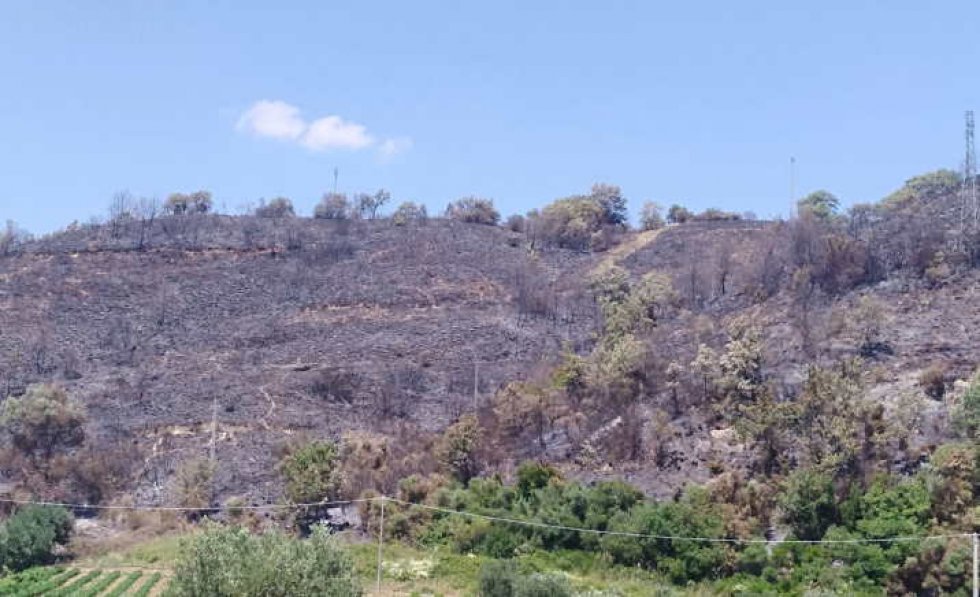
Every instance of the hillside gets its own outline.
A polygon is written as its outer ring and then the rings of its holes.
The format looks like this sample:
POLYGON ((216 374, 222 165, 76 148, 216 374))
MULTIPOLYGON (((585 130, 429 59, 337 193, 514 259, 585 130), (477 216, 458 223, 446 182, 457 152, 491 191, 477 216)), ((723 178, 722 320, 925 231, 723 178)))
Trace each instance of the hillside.
POLYGON ((255 499, 279 497, 274 476, 273 446, 294 435, 335 436, 349 428, 383 429, 404 424, 431 431, 442 428, 478 400, 557 354, 564 343, 586 343, 595 325, 595 312, 576 277, 594 258, 581 253, 559 252, 534 257, 504 229, 442 221, 408 227, 392 226, 389 221, 341 223, 308 220, 291 222, 289 233, 303 236, 302 245, 287 248, 273 241, 247 249, 240 236, 247 225, 270 227, 256 234, 266 241, 284 233, 285 224, 216 216, 204 224, 209 238, 189 249, 163 239, 153 249, 138 251, 101 241, 97 231, 72 231, 36 242, 19 255, 0 259, 0 368, 6 395, 20 393, 30 383, 55 380, 84 402, 90 415, 91 432, 106 442, 129 441, 144 459, 135 483, 143 490, 164 482, 181 460, 202 452, 210 438, 213 400, 217 405, 220 494, 248 491, 255 499))
POLYGON ((916 446, 944 436, 948 403, 927 399, 916 384, 921 371, 939 364, 947 381, 970 376, 980 350, 971 334, 979 315, 972 299, 978 279, 972 269, 931 288, 900 273, 844 291, 816 292, 806 302, 807 325, 800 327, 801 299, 779 279, 769 293, 761 292, 763 253, 779 242, 783 223, 702 221, 622 236, 611 251, 597 252, 530 246, 524 235, 501 228, 436 219, 401 227, 388 220, 339 221, 201 215, 193 220, 163 219, 144 233, 139 222, 73 228, 26 244, 21 251, 0 260, 0 376, 7 396, 21 393, 29 384, 54 380, 87 406, 90 441, 140 455, 126 484, 144 501, 167 501, 168 481, 181 462, 207 454, 217 420, 215 497, 244 494, 261 504, 281 497, 276 464, 282 445, 299 437, 339 437, 347 430, 367 430, 394 438, 423 438, 471 411, 494 420, 495 395, 510 382, 536 378, 559 363, 564 350, 589 355, 602 333, 602 314, 589 283, 595 272, 619 265, 635 280, 656 271, 672 279, 673 305, 645 335, 642 388, 631 405, 579 411, 586 424, 561 425, 568 412, 551 416, 546 438, 498 433, 492 464, 505 470, 526 456, 564 462, 574 476, 622 477, 657 495, 669 496, 688 483, 709 481, 720 460, 739 471, 751 463, 711 408, 699 403, 692 374, 672 380, 667 367, 695 360, 699 344, 723 348, 729 323, 750 314, 763 329, 767 376, 786 398, 798 392, 809 364, 860 356, 859 342, 845 320, 862 295, 875 297, 885 306, 880 333, 891 349, 865 362, 865 375, 875 377, 868 391, 889 408, 898 408, 899 398, 921 401, 916 446), (627 455, 611 447, 584 465, 579 455, 583 441, 602 443, 628 423, 645 445, 627 455))

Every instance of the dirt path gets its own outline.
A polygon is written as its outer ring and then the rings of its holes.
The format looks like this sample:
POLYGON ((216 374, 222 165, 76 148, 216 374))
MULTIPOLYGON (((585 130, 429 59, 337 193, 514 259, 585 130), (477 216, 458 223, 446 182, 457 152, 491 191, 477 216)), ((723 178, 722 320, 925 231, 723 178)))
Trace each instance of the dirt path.
POLYGON ((629 240, 618 245, 612 249, 606 252, 601 261, 593 268, 593 272, 597 272, 604 268, 615 265, 652 243, 667 227, 641 232, 629 240))

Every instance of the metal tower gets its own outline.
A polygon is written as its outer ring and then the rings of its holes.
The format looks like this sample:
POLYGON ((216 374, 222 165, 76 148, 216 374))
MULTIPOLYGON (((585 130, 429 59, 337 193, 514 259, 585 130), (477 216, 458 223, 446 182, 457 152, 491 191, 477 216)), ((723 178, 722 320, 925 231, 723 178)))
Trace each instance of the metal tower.
POLYGON ((976 226, 980 215, 980 204, 978 204, 977 185, 977 170, 974 135, 975 127, 973 110, 968 110, 965 115, 966 124, 965 133, 965 144, 966 148, 963 166, 961 195, 963 219, 964 226, 970 220, 970 226, 976 226))

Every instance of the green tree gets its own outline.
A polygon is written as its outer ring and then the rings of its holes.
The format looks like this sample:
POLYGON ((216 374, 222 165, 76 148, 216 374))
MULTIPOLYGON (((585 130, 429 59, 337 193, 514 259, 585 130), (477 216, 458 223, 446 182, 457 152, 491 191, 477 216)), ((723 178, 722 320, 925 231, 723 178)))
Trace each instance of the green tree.
POLYGON ((909 178, 902 187, 885 198, 882 202, 888 207, 894 208, 902 206, 912 200, 930 201, 955 195, 960 187, 961 183, 961 176, 956 172, 945 168, 909 178))
POLYGON ((495 208, 492 200, 476 197, 465 197, 451 203, 446 210, 446 217, 462 222, 489 225, 497 225, 500 219, 500 214, 495 208))
POLYGON ((688 209, 678 204, 672 204, 668 211, 667 221, 674 224, 681 224, 690 221, 694 215, 688 209))
POLYGON ((483 435, 483 431, 475 415, 464 415, 456 422, 446 429, 437 447, 436 454, 446 473, 465 484, 479 473, 480 467, 478 452, 483 435))
POLYGON ((0 406, 0 431, 10 446, 41 468, 56 454, 68 452, 82 444, 85 438, 86 413, 82 404, 70 398, 63 388, 53 385, 42 384, 30 386, 22 397, 8 397, 0 406))
POLYGON ((195 213, 200 214, 208 213, 211 209, 213 204, 212 196, 209 191, 201 190, 188 194, 178 193, 174 193, 169 196, 164 205, 165 211, 172 215, 179 215, 195 213))
POLYGON ((622 192, 619 186, 602 183, 597 183, 592 186, 589 197, 601 210, 603 223, 618 226, 625 225, 628 219, 627 204, 627 200, 623 197, 622 192))
POLYGON ((796 538, 804 540, 820 540, 829 527, 839 522, 832 478, 827 474, 807 469, 801 469, 793 473, 788 480, 787 488, 782 497, 781 502, 785 520, 791 527, 796 538))
POLYGON ((283 197, 278 197, 271 200, 267 203, 260 204, 255 211, 255 215, 262 218, 271 218, 276 219, 278 218, 293 217, 295 213, 293 205, 290 199, 283 197))
POLYGON ((319 203, 315 206, 314 213, 314 218, 318 219, 339 220, 348 220, 351 216, 351 207, 348 199, 346 195, 338 193, 328 193, 323 195, 319 203))
POLYGON ((816 217, 820 219, 827 220, 837 213, 840 203, 839 199, 831 193, 825 190, 818 190, 799 200, 797 204, 798 211, 800 215, 808 214, 816 217))
POLYGON ((317 595, 327 597, 358 597, 363 594, 352 560, 324 526, 316 525, 308 539, 299 539, 274 530, 254 536, 244 529, 210 525, 204 531, 183 542, 168 592, 177 597, 195 597, 207 595, 217 597, 284 597, 298 595, 317 595))
POLYGON ((73 518, 68 511, 60 507, 36 506, 31 505, 17 510, 0 528, 0 570, 9 570, 18 571, 34 566, 49 564, 54 561, 54 549, 56 545, 67 543, 73 531, 73 518))
POLYGON ((285 480, 285 495, 291 502, 299 504, 309 504, 336 499, 343 480, 340 467, 338 448, 334 442, 325 440, 310 442, 295 449, 285 456, 279 464, 279 469, 285 480))
POLYGON ((428 216, 427 211, 424 205, 408 201, 400 204, 392 216, 393 223, 397 225, 402 226, 412 222, 423 222, 427 220, 428 216))
POLYGON ((973 378, 963 396, 953 410, 952 417, 953 427, 961 437, 967 438, 975 441, 980 438, 980 371, 973 378))

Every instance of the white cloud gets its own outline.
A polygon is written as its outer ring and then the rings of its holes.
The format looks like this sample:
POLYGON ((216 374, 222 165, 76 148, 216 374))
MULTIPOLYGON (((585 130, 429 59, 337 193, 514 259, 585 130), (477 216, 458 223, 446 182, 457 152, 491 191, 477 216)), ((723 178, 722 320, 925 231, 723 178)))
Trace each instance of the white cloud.
POLYGON ((236 126, 237 130, 263 137, 284 140, 291 140, 299 138, 308 127, 299 114, 299 109, 283 101, 262 100, 257 102, 241 115, 236 126))
POLYGON ((359 150, 372 147, 376 147, 380 156, 386 159, 410 149, 412 145, 411 139, 404 137, 390 138, 380 141, 370 134, 364 125, 348 121, 337 115, 331 115, 315 119, 308 122, 301 116, 299 108, 281 100, 260 100, 248 108, 237 121, 236 131, 256 136, 294 142, 312 151, 324 151, 337 149, 348 150, 359 150))
POLYGON ((411 138, 405 137, 399 137, 386 139, 379 144, 378 152, 382 159, 389 159, 412 148, 413 142, 411 138))
POLYGON ((316 120, 310 123, 302 139, 302 144, 311 150, 318 151, 329 149, 349 149, 356 150, 371 146, 375 141, 367 132, 364 126, 354 123, 347 122, 338 116, 327 116, 316 120))

